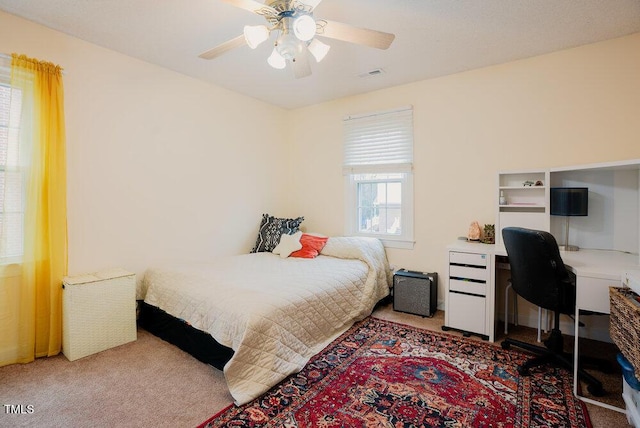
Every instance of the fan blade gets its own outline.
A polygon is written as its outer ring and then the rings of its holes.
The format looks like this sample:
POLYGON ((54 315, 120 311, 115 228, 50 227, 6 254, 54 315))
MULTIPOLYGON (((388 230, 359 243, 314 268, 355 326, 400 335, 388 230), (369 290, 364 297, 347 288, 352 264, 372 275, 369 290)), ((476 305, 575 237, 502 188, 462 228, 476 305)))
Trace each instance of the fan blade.
POLYGON ((199 57, 205 59, 209 60, 217 57, 235 48, 240 47, 246 44, 246 40, 243 34, 237 37, 221 44, 199 55, 199 57))
POLYGON ((334 21, 324 20, 326 24, 317 35, 344 41, 368 46, 379 49, 387 49, 391 44, 395 38, 394 34, 368 29, 356 27, 346 24, 334 21))
POLYGON ((301 78, 308 76, 312 74, 308 58, 308 54, 305 50, 293 60, 289 61, 291 65, 296 79, 301 78))
POLYGON ((259 2, 254 0, 221 0, 234 6, 253 12, 260 15, 278 15, 277 10, 272 7, 259 2))
POLYGON ((316 8, 319 3, 321 3, 322 0, 300 0, 300 2, 307 6, 309 6, 311 9, 312 10, 316 8))

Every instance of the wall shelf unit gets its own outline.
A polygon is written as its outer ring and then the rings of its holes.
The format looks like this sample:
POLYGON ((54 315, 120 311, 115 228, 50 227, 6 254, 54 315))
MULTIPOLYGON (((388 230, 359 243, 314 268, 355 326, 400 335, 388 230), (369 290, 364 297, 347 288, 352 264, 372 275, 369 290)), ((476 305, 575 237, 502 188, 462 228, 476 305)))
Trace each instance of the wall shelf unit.
POLYGON ((520 226, 549 231, 549 172, 544 170, 530 170, 528 171, 504 171, 498 173, 496 229, 496 244, 503 248, 502 237, 502 228, 510 226, 520 226))
POLYGON ((550 188, 555 187, 589 187, 589 216, 571 218, 570 237, 573 244, 586 248, 621 251, 636 254, 640 253, 640 159, 628 160, 548 169, 499 171, 497 175, 496 199, 496 239, 497 251, 505 252, 502 240, 502 228, 513 226, 550 231, 561 244, 565 235, 565 218, 550 215, 550 188), (535 186, 535 182, 541 182, 540 186, 535 186), (533 183, 530 187, 525 182, 533 183), (502 202, 500 196, 507 200, 502 202))

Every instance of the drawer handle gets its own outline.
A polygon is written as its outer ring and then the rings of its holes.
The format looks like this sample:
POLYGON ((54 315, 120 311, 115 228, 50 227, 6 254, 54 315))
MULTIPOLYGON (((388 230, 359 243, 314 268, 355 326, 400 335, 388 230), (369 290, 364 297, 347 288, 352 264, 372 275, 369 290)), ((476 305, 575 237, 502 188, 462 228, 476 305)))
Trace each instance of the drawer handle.
POLYGON ((463 295, 473 296, 475 297, 486 298, 486 296, 484 295, 473 293, 450 290, 449 292, 451 293, 463 295))
POLYGON ((478 269, 487 269, 487 267, 486 266, 478 265, 465 264, 457 263, 450 263, 450 266, 466 267, 478 269))
POLYGON ((458 280, 460 281, 477 283, 482 284, 486 284, 486 281, 484 280, 472 279, 468 278, 454 277, 450 277, 450 279, 458 280))

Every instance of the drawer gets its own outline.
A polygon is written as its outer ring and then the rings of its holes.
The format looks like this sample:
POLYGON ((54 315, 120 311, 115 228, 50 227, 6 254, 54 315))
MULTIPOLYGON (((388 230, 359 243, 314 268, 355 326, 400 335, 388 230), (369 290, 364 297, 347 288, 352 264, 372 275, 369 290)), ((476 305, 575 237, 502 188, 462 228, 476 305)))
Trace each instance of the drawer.
POLYGON ((487 334, 485 326, 486 324, 485 315, 486 299, 483 297, 460 294, 451 291, 448 296, 449 298, 446 310, 449 312, 448 317, 449 323, 448 327, 459 329, 480 334, 487 334))
POLYGON ((453 277, 465 279, 472 279, 484 281, 487 281, 488 277, 488 273, 487 269, 465 266, 449 265, 449 276, 453 278, 453 277))
POLYGON ((619 286, 619 281, 596 278, 577 276, 576 299, 576 305, 582 310, 587 310, 606 314, 610 313, 609 286, 615 287, 619 286))
POLYGON ((467 293, 484 296, 486 296, 486 283, 482 283, 476 282, 459 280, 455 279, 449 279, 449 290, 458 292, 467 293))
POLYGON ((467 253, 463 252, 449 251, 449 262, 453 264, 453 263, 458 264, 478 266, 487 266, 487 254, 467 253))

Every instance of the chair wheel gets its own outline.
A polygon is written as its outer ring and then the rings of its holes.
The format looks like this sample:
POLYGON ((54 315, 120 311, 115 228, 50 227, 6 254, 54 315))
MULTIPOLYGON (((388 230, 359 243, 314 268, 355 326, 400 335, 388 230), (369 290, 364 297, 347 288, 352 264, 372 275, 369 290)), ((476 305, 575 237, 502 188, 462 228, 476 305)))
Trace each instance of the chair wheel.
POLYGON ((605 392, 602 386, 603 385, 595 385, 589 384, 587 387, 588 392, 593 396, 596 397, 600 397, 605 395, 605 392))
POLYGON ((528 368, 522 366, 518 366, 517 369, 518 373, 522 376, 529 376, 530 373, 528 368))

